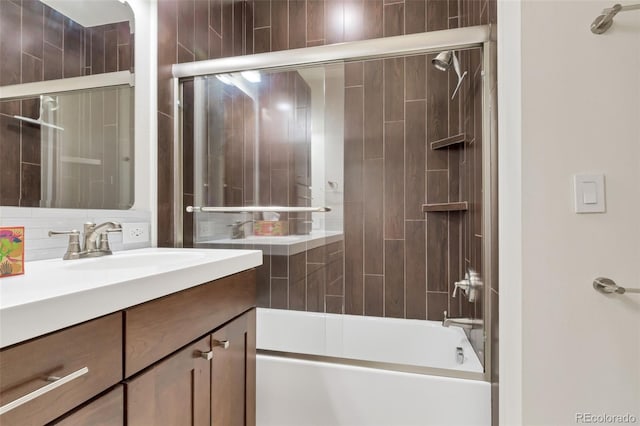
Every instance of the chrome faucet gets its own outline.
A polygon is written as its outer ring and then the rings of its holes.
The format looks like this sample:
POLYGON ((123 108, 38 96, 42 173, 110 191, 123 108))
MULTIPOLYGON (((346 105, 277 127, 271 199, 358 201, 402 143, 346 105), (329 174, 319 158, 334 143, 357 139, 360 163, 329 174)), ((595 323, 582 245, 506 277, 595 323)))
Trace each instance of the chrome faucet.
POLYGON ((231 225, 227 225, 232 228, 231 229, 231 239, 242 239, 246 238, 245 232, 243 226, 248 223, 255 222, 252 220, 248 220, 246 221, 236 221, 231 225))
POLYGON ((98 225, 91 222, 84 223, 84 244, 83 253, 85 253, 85 257, 96 257, 113 254, 112 253, 109 246, 108 236, 108 232, 122 232, 121 224, 109 221, 98 225))
POLYGON ((443 314, 443 318, 442 325, 443 327, 456 326, 466 329, 471 329, 475 326, 483 326, 483 319, 459 318, 448 318, 446 309, 443 314))
POLYGON ((49 237, 57 235, 69 235, 69 240, 67 250, 63 257, 64 260, 68 260, 92 257, 98 257, 112 254, 109 244, 108 237, 108 232, 121 232, 122 229, 119 223, 109 221, 98 225, 91 222, 84 223, 84 244, 82 248, 80 245, 80 233, 78 230, 64 231, 49 231, 49 237))
POLYGON ((463 294, 463 295, 467 297, 468 301, 472 303, 476 301, 478 297, 479 291, 482 288, 483 284, 479 274, 473 269, 469 268, 465 274, 465 278, 461 280, 454 283, 454 290, 452 295, 455 299, 457 292, 459 288, 463 294))

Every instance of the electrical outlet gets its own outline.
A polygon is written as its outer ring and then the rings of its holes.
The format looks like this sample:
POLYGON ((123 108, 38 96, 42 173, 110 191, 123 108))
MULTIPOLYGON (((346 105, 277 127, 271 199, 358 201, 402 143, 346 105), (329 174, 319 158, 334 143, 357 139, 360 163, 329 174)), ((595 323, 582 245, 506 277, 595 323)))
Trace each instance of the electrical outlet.
POLYGON ((149 236, 149 223, 122 223, 122 240, 123 244, 136 243, 142 243, 150 241, 149 236))

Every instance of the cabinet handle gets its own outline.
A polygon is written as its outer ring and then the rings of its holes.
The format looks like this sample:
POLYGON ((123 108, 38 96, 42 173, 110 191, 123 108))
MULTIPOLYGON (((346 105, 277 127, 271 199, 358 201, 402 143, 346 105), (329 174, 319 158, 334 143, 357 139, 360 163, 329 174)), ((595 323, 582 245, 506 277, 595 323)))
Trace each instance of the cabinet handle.
POLYGON ((224 349, 228 349, 229 347, 229 341, 227 340, 213 340, 212 345, 214 347, 221 347, 224 349))
POLYGON ((52 382, 9 403, 0 407, 0 415, 12 410, 49 392, 89 372, 88 367, 84 367, 66 376, 60 378, 52 376, 48 377, 47 380, 52 382))
POLYGON ((199 351, 199 357, 209 361, 213 359, 213 351, 211 351, 205 352, 199 351))

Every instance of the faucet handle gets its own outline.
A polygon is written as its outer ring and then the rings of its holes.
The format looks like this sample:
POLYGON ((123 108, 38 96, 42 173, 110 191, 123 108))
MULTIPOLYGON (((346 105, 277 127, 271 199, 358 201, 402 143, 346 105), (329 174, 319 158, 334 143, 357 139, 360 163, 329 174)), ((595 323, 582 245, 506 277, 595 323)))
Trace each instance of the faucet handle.
POLYGON ((457 291, 460 288, 463 293, 467 294, 470 287, 469 281, 465 279, 463 279, 463 280, 455 282, 454 283, 454 290, 452 296, 454 298, 456 297, 457 291))
POLYGON ((49 237, 60 235, 69 235, 69 238, 67 250, 63 257, 63 260, 78 259, 81 251, 79 239, 80 233, 78 230, 74 229, 70 231, 49 231, 48 234, 49 237))
POLYGON ((112 254, 112 252, 109 245, 108 234, 109 231, 105 231, 100 234, 99 240, 99 244, 98 246, 99 250, 105 254, 112 254))
POLYGON ((72 236, 74 235, 79 236, 80 234, 80 232, 78 230, 74 229, 73 230, 67 231, 54 231, 50 230, 48 233, 49 238, 50 237, 58 235, 68 235, 72 236))
POLYGON ((103 232, 101 232, 99 238, 98 249, 105 254, 112 254, 109 244, 108 234, 111 233, 122 232, 122 228, 120 224, 116 224, 119 226, 117 228, 113 228, 107 229, 103 232))

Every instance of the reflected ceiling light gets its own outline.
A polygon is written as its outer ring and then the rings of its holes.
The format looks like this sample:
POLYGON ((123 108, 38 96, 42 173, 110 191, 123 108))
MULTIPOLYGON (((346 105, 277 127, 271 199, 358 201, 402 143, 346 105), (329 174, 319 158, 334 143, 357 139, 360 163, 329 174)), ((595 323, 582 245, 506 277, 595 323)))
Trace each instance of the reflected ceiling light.
POLYGON ((261 81, 261 75, 259 71, 244 71, 240 73, 242 77, 249 82, 254 83, 260 83, 261 81))
POLYGON ((223 83, 227 85, 233 85, 233 82, 229 76, 225 74, 219 74, 221 75, 216 75, 216 78, 223 83))
POLYGON ((292 109, 292 105, 290 103, 286 102, 279 102, 276 104, 276 108, 281 111, 289 111, 292 109))

